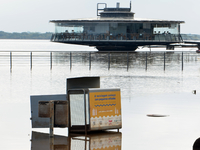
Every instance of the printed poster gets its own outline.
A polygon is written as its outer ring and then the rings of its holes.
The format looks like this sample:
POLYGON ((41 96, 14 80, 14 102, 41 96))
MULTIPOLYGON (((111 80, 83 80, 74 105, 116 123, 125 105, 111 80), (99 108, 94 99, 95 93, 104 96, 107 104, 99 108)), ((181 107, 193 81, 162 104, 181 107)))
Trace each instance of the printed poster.
POLYGON ((89 93, 90 109, 90 128, 91 130, 110 129, 121 128, 122 124, 121 117, 121 100, 120 89, 89 89, 89 93))

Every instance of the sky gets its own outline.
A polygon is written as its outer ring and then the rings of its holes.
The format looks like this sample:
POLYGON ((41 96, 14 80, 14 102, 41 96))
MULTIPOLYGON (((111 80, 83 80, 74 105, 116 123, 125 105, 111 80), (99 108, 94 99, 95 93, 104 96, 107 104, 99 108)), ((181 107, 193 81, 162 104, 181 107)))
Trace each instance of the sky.
MULTIPOLYGON (((0 31, 11 32, 54 32, 54 24, 49 22, 49 20, 61 20, 96 17, 97 3, 107 3, 107 7, 115 7, 117 2, 119 2, 121 7, 130 7, 130 0, 67 0, 0 0, 0 31)), ((181 24, 181 33, 194 34, 200 34, 200 13, 199 8, 200 4, 200 0, 132 0, 132 12, 134 12, 136 18, 162 19, 165 20, 178 20, 185 21, 185 24, 181 24)))

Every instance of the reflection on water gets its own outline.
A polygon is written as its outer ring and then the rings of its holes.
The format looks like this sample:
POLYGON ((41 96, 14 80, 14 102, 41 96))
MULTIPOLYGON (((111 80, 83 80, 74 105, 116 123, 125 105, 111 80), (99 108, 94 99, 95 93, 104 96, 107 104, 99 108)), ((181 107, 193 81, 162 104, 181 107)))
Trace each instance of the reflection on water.
POLYGON ((86 135, 75 135, 71 134, 67 136, 69 137, 64 136, 60 136, 56 135, 52 138, 49 137, 49 134, 37 132, 32 131, 31 148, 31 150, 97 150, 95 149, 102 150, 104 149, 109 150, 121 150, 122 137, 122 133, 118 132, 107 132, 97 133, 93 133, 86 135))
MULTIPOLYGON (((30 52, 21 52, 19 53, 13 52, 12 71, 10 73, 10 59, 9 52, 5 52, 5 55, 0 55, 0 115, 0 141, 1 139, 0 149, 13 149, 17 150, 26 149, 30 149, 29 135, 32 129, 30 123, 30 95, 35 95, 66 94, 66 78, 81 76, 101 76, 101 88, 109 88, 118 87, 121 89, 122 109, 122 123, 124 127, 120 130, 123 134, 121 149, 126 150, 156 150, 160 149, 165 150, 186 150, 191 149, 195 141, 200 135, 199 127, 200 123, 200 54, 193 52, 183 52, 184 67, 182 72, 182 52, 165 52, 165 72, 164 69, 164 52, 147 52, 147 71, 146 68, 146 52, 125 53, 110 53, 110 69, 108 69, 109 65, 109 53, 91 52, 91 58, 89 52, 71 52, 72 67, 70 71, 70 52, 53 52, 53 66, 50 70, 50 52, 41 53, 33 51, 32 70, 30 70, 30 52), (167 117, 148 117, 147 114, 151 114, 170 115, 167 117), (90 61, 91 59, 91 70, 89 70, 90 61), (193 94, 195 89, 197 94, 193 94)), ((45 139, 37 140, 33 135, 31 148, 40 149, 50 149, 48 134, 45 139), (45 146, 41 147, 43 142, 45 146)), ((56 129, 55 134, 63 136, 65 140, 57 140, 56 136, 53 144, 58 145, 68 146, 69 138, 64 136, 69 134, 64 129, 56 129)), ((86 145, 84 140, 76 140, 76 138, 71 138, 71 144, 70 148, 80 149, 89 148, 89 140, 86 145)), ((37 131, 44 132, 49 132, 44 129, 37 129, 37 131)), ((10 46, 15 47, 14 43, 8 43, 10 46)), ((69 50, 74 50, 69 48, 62 48, 69 50)), ((43 42, 38 45, 42 46, 43 42)), ((35 40, 31 45, 35 44, 35 40)), ((39 47, 40 50, 44 48, 39 47)))
POLYGON ((194 52, 184 52, 183 55, 183 60, 182 59, 182 52, 119 52, 91 52, 93 53, 85 52, 80 52, 76 53, 70 52, 61 52, 59 53, 54 53, 54 64, 63 64, 75 66, 80 65, 91 65, 95 67, 97 67, 96 65, 100 66, 104 68, 110 67, 111 68, 122 68, 133 69, 137 67, 138 68, 145 69, 146 67, 150 68, 155 67, 159 67, 161 71, 162 70, 164 66, 164 62, 166 66, 166 67, 171 66, 176 67, 180 66, 181 68, 182 62, 183 61, 184 62, 183 63, 196 62, 200 60, 200 55, 194 52))
POLYGON ((13 51, 12 53, 8 52, 0 52, 0 65, 5 66, 10 66, 13 70, 15 66, 30 66, 31 69, 33 69, 37 66, 43 65, 48 66, 47 68, 53 69, 54 67, 61 66, 65 66, 71 69, 75 69, 79 66, 83 67, 85 71, 89 69, 90 70, 95 68, 108 70, 113 69, 122 69, 126 68, 127 71, 132 70, 138 69, 143 70, 155 69, 164 70, 178 70, 185 69, 186 66, 191 63, 196 63, 200 61, 200 54, 193 52, 134 52, 77 52, 21 52, 17 52, 13 51))
POLYGON ((63 150, 67 150, 69 145, 69 141, 68 137, 62 136, 56 136, 55 134, 54 138, 49 138, 49 134, 37 132, 32 131, 31 148, 31 150, 54 150, 59 149, 59 148, 63 150))

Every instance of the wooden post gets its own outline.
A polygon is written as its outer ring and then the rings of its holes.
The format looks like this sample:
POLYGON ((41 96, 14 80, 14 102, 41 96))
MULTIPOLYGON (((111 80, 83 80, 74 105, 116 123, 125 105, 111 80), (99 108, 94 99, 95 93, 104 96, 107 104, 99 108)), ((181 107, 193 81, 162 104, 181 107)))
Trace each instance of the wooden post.
POLYGON ((50 129, 49 127, 50 131, 50 137, 53 137, 54 135, 54 101, 50 101, 50 129))
POLYGON ((30 68, 32 71, 32 52, 30 52, 30 68))
POLYGON ((50 69, 52 69, 52 52, 50 52, 50 69))

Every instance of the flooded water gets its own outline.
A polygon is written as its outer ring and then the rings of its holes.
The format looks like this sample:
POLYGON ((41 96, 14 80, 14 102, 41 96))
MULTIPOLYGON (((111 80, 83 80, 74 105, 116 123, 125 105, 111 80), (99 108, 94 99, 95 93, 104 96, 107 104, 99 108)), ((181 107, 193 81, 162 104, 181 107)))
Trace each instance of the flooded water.
POLYGON ((153 150, 157 149, 168 150, 186 150, 191 149, 196 139, 200 137, 200 72, 200 55, 193 50, 195 49, 181 49, 164 53, 162 49, 150 52, 149 49, 142 49, 137 52, 131 53, 99 53, 93 48, 66 45, 51 43, 47 41, 15 40, 0 40, 0 106, 0 149, 4 149, 9 150, 13 149, 17 150, 28 149, 36 150, 43 149, 68 149, 75 150, 94 149, 127 150, 131 149, 144 150, 148 149, 153 150), (67 128, 62 129, 56 128, 55 131, 56 136, 53 142, 49 140, 49 129, 33 129, 31 126, 30 95, 66 94, 66 78, 82 76, 100 76, 100 82, 101 88, 121 88, 122 118, 122 128, 119 133, 106 133, 83 136, 68 135, 67 128), (151 114, 166 115, 165 117, 151 117, 151 114), (19 52, 12 52, 12 70, 10 60, 10 51, 21 51, 19 52), (67 52, 52 52, 52 68, 51 63, 50 51, 66 51, 67 52), (32 67, 30 60, 30 51, 32 51, 32 67), (183 50, 183 65, 182 67, 182 50, 183 50), (91 53, 87 52, 79 52, 82 51, 91 51, 91 53), (35 52, 37 51, 46 51, 44 52, 35 52), (193 93, 196 89, 196 94, 193 93))

